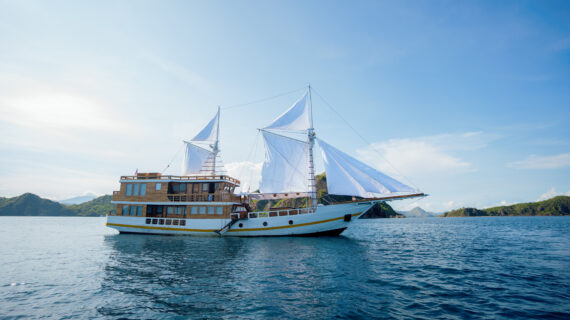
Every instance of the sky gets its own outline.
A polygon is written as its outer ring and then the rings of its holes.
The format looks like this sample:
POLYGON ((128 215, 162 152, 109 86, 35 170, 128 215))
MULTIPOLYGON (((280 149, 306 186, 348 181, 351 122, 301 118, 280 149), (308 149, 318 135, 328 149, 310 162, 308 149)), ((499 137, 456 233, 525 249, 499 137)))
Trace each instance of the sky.
POLYGON ((402 211, 417 206, 437 213, 461 207, 485 207, 540 200, 570 192, 570 1, 19 1, 0 0, 0 196, 10 197, 29 192, 58 201, 87 193, 108 194, 119 188, 119 176, 142 172, 180 173, 182 140, 192 138, 214 115, 221 105, 220 151, 228 172, 250 188, 257 187, 264 149, 256 129, 265 126, 299 98, 309 83, 313 89, 314 124, 317 136, 345 152, 425 192, 429 197, 390 203, 402 211))

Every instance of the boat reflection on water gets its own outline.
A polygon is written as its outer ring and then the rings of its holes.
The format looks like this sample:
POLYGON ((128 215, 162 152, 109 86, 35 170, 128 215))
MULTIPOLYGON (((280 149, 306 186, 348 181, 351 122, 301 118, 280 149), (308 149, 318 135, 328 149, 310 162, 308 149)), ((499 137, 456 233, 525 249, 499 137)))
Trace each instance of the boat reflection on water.
POLYGON ((169 237, 146 235, 114 235, 105 237, 104 242, 110 252, 108 262, 104 267, 104 275, 101 287, 104 303, 97 308, 100 314, 106 316, 117 315, 150 318, 170 316, 204 317, 278 317, 284 314, 295 317, 307 318, 314 312, 316 317, 338 314, 343 302, 351 301, 343 287, 349 283, 358 283, 367 271, 367 265, 355 265, 354 261, 366 261, 366 248, 357 241, 344 237, 300 238, 233 238, 169 237))

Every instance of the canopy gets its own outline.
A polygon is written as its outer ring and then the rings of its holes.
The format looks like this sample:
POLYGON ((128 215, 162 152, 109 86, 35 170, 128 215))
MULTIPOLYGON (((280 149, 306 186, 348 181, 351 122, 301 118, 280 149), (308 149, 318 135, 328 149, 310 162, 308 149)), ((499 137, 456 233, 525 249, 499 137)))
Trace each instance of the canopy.
POLYGON ((262 179, 260 183, 260 193, 282 193, 305 192, 309 191, 309 172, 308 168, 309 150, 309 146, 307 142, 301 141, 288 137, 261 130, 263 135, 266 148, 265 159, 262 169, 262 179))
POLYGON ((263 129, 283 130, 298 131, 303 131, 307 130, 312 127, 310 107, 308 96, 309 94, 308 90, 304 95, 287 110, 277 118, 268 126, 263 129))
POLYGON ((414 192, 414 189, 359 161, 342 152, 326 143, 322 139, 317 139, 321 148, 326 171, 328 194, 360 196, 366 198, 375 197, 375 194, 388 194, 398 192, 414 192))

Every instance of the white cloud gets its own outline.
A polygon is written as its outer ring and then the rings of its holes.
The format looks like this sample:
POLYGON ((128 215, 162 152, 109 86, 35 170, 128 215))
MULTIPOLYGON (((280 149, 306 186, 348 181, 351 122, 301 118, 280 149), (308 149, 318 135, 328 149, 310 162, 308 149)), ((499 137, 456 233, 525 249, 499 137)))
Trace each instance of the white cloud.
POLYGON ((558 196, 563 195, 570 196, 570 190, 568 191, 564 194, 555 190, 555 187, 552 187, 551 189, 539 196, 540 197, 536 200, 539 201, 547 200, 549 199, 558 196))
POLYGON ((469 132, 457 134, 444 134, 424 137, 401 139, 393 139, 383 142, 377 142, 373 143, 366 148, 357 151, 363 160, 390 174, 397 174, 391 164, 397 165, 398 168, 404 168, 406 175, 415 176, 420 176, 439 174, 446 174, 471 171, 474 169, 472 164, 460 158, 454 154, 457 151, 468 151, 484 148, 492 137, 481 132, 469 132))
POLYGON ((241 186, 238 192, 244 191, 242 192, 254 191, 259 188, 259 182, 261 179, 262 162, 256 163, 249 161, 245 161, 241 162, 234 162, 226 164, 225 167, 229 175, 236 178, 240 179, 241 186))
POLYGON ((556 169, 570 166, 570 153, 565 153, 561 154, 548 156, 528 155, 524 160, 513 162, 507 164, 506 166, 521 169, 556 169))

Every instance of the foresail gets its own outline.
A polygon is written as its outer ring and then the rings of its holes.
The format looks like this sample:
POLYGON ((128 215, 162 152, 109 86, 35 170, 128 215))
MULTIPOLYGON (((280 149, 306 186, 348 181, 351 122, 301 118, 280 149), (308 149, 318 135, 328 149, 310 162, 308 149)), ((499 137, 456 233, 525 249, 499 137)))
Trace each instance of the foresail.
POLYGON ((218 126, 219 121, 220 111, 218 108, 218 111, 212 120, 190 141, 215 141, 217 138, 218 130, 219 124, 218 126))
POLYGON ((213 156, 212 152, 188 142, 185 142, 186 146, 182 168, 182 175, 189 175, 196 174, 200 174, 209 157, 213 156))
POLYGON ((277 118, 268 126, 263 129, 281 130, 300 131, 305 131, 312 127, 311 126, 309 96, 308 90, 300 99, 287 110, 277 118))
POLYGON ((319 145, 320 145, 325 166, 328 194, 358 196, 366 198, 373 197, 378 194, 389 194, 399 192, 415 192, 416 190, 355 159, 326 143, 318 138, 319 145))
POLYGON ((309 175, 307 167, 309 150, 308 145, 306 142, 272 133, 262 130, 264 140, 266 148, 265 159, 262 169, 262 179, 260 183, 260 193, 279 193, 308 192, 309 175))

